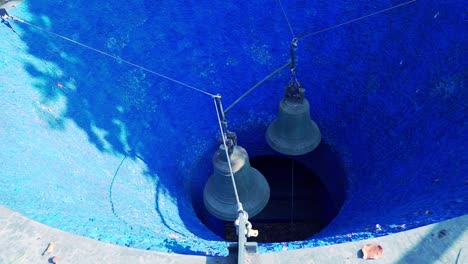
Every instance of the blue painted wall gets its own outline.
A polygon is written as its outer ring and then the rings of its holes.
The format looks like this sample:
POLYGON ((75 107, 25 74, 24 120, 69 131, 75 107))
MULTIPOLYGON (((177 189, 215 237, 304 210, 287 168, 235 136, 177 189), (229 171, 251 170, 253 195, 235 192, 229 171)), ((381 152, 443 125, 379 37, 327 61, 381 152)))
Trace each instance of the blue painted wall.
MULTIPOLYGON (((1 143, 3 150, 0 155, 1 171, 0 203, 13 208, 32 218, 61 229, 103 241, 146 249, 181 253, 218 255, 226 254, 225 243, 200 223, 192 207, 192 199, 200 199, 202 188, 211 172, 211 158, 217 146, 217 123, 212 98, 18 22, 10 21, 17 34, 2 24, 0 42, 1 143)), ((466 18, 463 1, 418 1, 414 3, 301 40, 298 45, 298 78, 306 89, 312 116, 321 129, 324 141, 338 158, 347 178, 347 186, 331 187, 336 194, 346 187, 346 199, 339 215, 326 229, 308 241, 262 245, 262 252, 340 242, 401 231, 396 225, 412 228, 468 213, 466 144, 468 131, 466 124, 467 109, 466 74, 466 18), (383 230, 374 230, 377 223, 383 230)), ((225 107, 263 77, 288 61, 291 33, 277 1, 155 1, 133 0, 123 3, 110 1, 40 1, 26 1, 10 13, 41 27, 212 93, 221 93, 225 107)), ((277 106, 289 77, 287 69, 265 83, 231 111, 228 116, 230 128, 238 133, 240 145, 247 149, 251 157, 272 154, 263 137, 266 128, 276 115, 277 106)), ((403 1, 285 1, 284 6, 295 35, 300 36, 396 5, 403 1)), ((327 177, 326 183, 333 186, 333 178, 327 177)))

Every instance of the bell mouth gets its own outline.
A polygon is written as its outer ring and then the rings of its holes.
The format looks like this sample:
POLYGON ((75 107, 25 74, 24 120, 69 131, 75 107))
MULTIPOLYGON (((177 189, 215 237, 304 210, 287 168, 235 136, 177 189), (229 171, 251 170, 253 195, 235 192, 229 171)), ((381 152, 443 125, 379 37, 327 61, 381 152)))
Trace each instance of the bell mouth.
POLYGON ((277 134, 275 131, 281 130, 278 120, 274 120, 269 126, 265 136, 268 144, 271 148, 280 153, 287 155, 294 155, 294 156, 307 154, 317 148, 320 143, 321 139, 321 134, 319 129, 316 123, 311 119, 307 129, 310 132, 300 138, 293 138, 283 134, 277 134))
POLYGON ((233 151, 229 156, 231 166, 229 166, 224 146, 221 145, 214 155, 213 160, 213 165, 214 171, 204 188, 203 197, 203 202, 208 212, 217 218, 226 221, 235 221, 238 217, 238 198, 242 204, 243 208, 252 218, 265 208, 270 196, 270 190, 268 182, 262 174, 256 169, 251 167, 247 151, 243 148, 237 145, 233 147, 233 151), (231 168, 233 173, 234 179, 236 185, 234 188, 231 173, 231 168))
MULTIPOLYGON (((254 229, 260 230, 258 237, 250 237, 249 241, 261 243, 270 243, 306 240, 323 230, 338 214, 345 199, 346 180, 344 171, 341 166, 340 160, 326 143, 322 142, 313 152, 302 156, 286 156, 267 151, 253 154, 249 161, 250 165, 264 176, 270 187, 270 195, 269 200, 264 209, 254 216, 248 218, 254 229)), ((217 219, 210 210, 203 207, 197 206, 198 202, 193 200, 195 211, 201 222, 216 235, 225 240, 235 242, 237 238, 236 230, 232 219, 217 219)))

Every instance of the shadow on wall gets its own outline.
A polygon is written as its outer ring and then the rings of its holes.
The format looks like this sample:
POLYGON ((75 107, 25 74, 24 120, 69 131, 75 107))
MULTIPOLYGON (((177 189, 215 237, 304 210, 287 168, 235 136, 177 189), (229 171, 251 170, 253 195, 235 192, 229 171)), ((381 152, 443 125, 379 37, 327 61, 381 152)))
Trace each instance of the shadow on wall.
MULTIPOLYGON (((447 5, 434 1, 427 5, 417 2, 414 6, 335 30, 307 42, 301 42, 301 68, 298 73, 307 92, 313 118, 322 130, 325 142, 338 153, 349 178, 349 189, 343 212, 321 236, 325 237, 365 230, 369 225, 411 222, 414 226, 442 220, 467 211, 463 201, 451 206, 464 193, 463 181, 458 177, 466 172, 466 164, 462 164, 463 144, 466 134, 466 92, 463 75, 466 70, 462 18, 450 14, 462 4, 447 5), (421 211, 435 195, 441 200, 430 207, 435 216, 427 219, 421 211), (439 178, 440 186, 431 182, 439 178)), ((42 93, 41 103, 45 105, 66 97, 66 113, 48 123, 55 129, 63 129, 64 120, 71 120, 86 133, 90 142, 104 153, 127 155, 133 159, 142 158, 148 166, 148 177, 163 173, 159 183, 177 203, 183 223, 197 236, 209 239, 218 239, 199 223, 192 209, 189 196, 192 177, 210 174, 212 153, 217 146, 216 136, 217 126, 212 99, 208 97, 25 26, 14 23, 24 31, 22 38, 28 47, 29 54, 42 60, 43 65, 26 65, 26 69, 38 81, 35 88, 42 93)), ((289 32, 278 7, 266 10, 262 3, 244 2, 198 4, 155 3, 151 1, 134 0, 120 6, 104 1, 93 2, 73 1, 52 2, 43 0, 25 2, 32 16, 31 22, 118 56, 145 66, 214 93, 221 92, 228 103, 288 59, 289 32)), ((229 117, 231 126, 241 137, 240 145, 247 147, 251 157, 264 154, 264 129, 273 118, 287 77, 283 74, 247 97, 229 117)), ((299 33, 313 31, 309 23, 297 19, 310 16, 311 22, 327 21, 329 26, 366 14, 368 3, 346 4, 325 2, 302 9, 288 4, 287 12, 298 12, 291 21, 299 33)), ((387 1, 373 2, 378 8, 388 8, 387 1)))
MULTIPOLYGON (((204 156, 206 149, 216 145, 218 126, 212 98, 107 57, 19 23, 13 23, 14 27, 20 27, 23 31, 21 38, 28 47, 28 53, 40 59, 41 65, 25 64, 26 71, 37 81, 35 87, 42 95, 41 104, 45 106, 66 98, 66 110, 61 116, 48 118, 50 128, 64 130, 64 120, 71 120, 86 133, 88 140, 102 152, 125 156, 132 160, 140 159, 148 165, 147 177, 159 176, 155 199, 155 207, 167 228, 177 233, 158 206, 161 202, 158 197, 167 196, 176 200, 180 215, 187 229, 198 237, 210 240, 219 240, 198 222, 192 209, 189 195, 193 164, 202 163, 210 164, 210 156, 204 156)), ((23 3, 32 16, 29 22, 127 60, 143 65, 174 78, 200 87, 211 92, 226 87, 237 87, 235 75, 239 75, 250 84, 256 83, 258 76, 263 76, 275 66, 284 63, 284 56, 264 58, 262 69, 244 73, 244 64, 253 65, 260 55, 243 57, 242 52, 249 46, 258 45, 261 32, 247 33, 253 31, 254 22, 235 18, 230 23, 238 25, 231 27, 227 25, 217 26, 215 18, 209 14, 215 10, 237 14, 243 4, 210 6, 206 13, 196 11, 205 7, 185 5, 180 11, 171 4, 156 4, 151 1, 135 0, 124 6, 103 2, 88 2, 72 1, 53 3, 46 1, 31 1, 23 3), (235 28, 235 32, 231 32, 231 37, 256 36, 237 43, 223 37, 227 28, 235 28), (229 79, 217 72, 229 70, 229 79), (192 19, 187 19, 185 12, 190 12, 192 19), (132 10, 128 12, 129 4, 132 10)), ((178 252, 187 252, 174 241, 174 249, 178 252)), ((236 95, 226 92, 225 99, 230 100, 236 95)), ((207 167, 205 173, 212 169, 207 167)))
MULTIPOLYGON (((467 233, 462 228, 465 224, 466 220, 466 216, 462 216, 454 219, 435 224, 429 227, 423 227, 417 230, 413 230, 393 237, 383 238, 380 245, 379 239, 375 241, 374 245, 378 245, 384 250, 380 252, 379 260, 388 263, 406 264, 413 263, 455 263, 453 264, 465 263, 466 256, 461 255, 465 245, 464 241, 467 237, 467 233)), ((362 259, 364 255, 363 249, 359 249, 356 254, 357 258, 362 259)), ((376 251, 368 251, 369 257, 379 255, 376 251)))
POLYGON ((425 263, 455 263, 453 264, 465 263, 462 259, 468 259, 466 255, 462 256, 465 252, 466 248, 463 242, 467 235, 463 227, 464 222, 459 218, 448 221, 450 224, 446 222, 436 224, 430 229, 426 231, 425 236, 421 237, 410 238, 408 242, 404 242, 404 244, 411 243, 410 241, 418 240, 420 241, 416 244, 399 259, 396 263, 400 264, 424 262, 425 263), (463 247, 460 248, 454 246, 455 244, 463 247))

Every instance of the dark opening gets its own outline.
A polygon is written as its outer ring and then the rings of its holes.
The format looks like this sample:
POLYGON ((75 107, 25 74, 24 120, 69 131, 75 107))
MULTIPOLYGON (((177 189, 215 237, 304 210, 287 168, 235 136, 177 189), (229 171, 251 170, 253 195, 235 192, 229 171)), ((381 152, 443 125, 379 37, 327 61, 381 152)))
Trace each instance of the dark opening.
MULTIPOLYGON (((266 207, 261 213, 254 217, 250 218, 253 228, 259 230, 259 236, 249 238, 249 241, 263 242, 278 242, 304 240, 310 237, 325 227, 336 215, 334 202, 330 194, 318 176, 301 162, 288 157, 272 156, 261 156, 250 159, 251 166, 259 170, 266 178, 270 186, 270 199, 266 207)), ((232 222, 226 222, 224 226, 224 239, 231 241, 237 241, 237 236, 232 222)))
MULTIPOLYGON (((265 209, 256 216, 248 218, 254 229, 259 230, 259 238, 250 237, 247 241, 254 241, 263 243, 307 240, 315 234, 323 229, 338 215, 346 197, 346 188, 347 184, 346 175, 342 162, 337 152, 323 140, 314 151, 305 155, 289 157, 277 155, 267 151, 258 153, 269 153, 262 155, 252 155, 250 159, 251 166, 257 169, 264 175, 270 186, 270 199, 265 209), (294 192, 292 196, 292 168, 294 163, 294 192)), ((237 241, 234 224, 233 222, 225 222, 211 215, 204 206, 203 199, 203 189, 210 174, 205 172, 213 170, 211 162, 204 161, 199 163, 199 168, 195 171, 201 173, 194 176, 192 183, 192 204, 199 219, 213 234, 230 241, 237 241)), ((212 149, 205 156, 210 156, 216 150, 212 149)), ((211 239, 208 235, 205 239, 211 239)), ((200 236, 204 235, 201 231, 200 236)))

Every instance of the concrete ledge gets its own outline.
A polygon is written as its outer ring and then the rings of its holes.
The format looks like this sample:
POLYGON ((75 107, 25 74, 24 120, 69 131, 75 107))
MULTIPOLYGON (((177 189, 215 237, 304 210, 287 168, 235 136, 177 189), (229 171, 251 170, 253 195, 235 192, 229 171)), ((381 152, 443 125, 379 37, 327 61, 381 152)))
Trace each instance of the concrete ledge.
POLYGON ((366 263, 371 260, 366 260, 362 259, 360 250, 364 245, 372 243, 378 244, 382 246, 384 251, 383 256, 376 260, 372 260, 371 263, 386 263, 411 264, 422 263, 426 264, 443 263, 452 263, 457 264, 468 263, 468 214, 460 217, 455 218, 442 222, 395 234, 377 238, 341 244, 306 249, 285 251, 280 253, 265 254, 261 256, 262 263, 299 263, 303 264, 340 263, 366 263))
MULTIPOLYGON (((71 263, 168 263, 207 263, 208 257, 162 253, 160 252, 142 250, 124 247, 101 242, 76 235, 52 228, 27 218, 20 214, 6 207, 0 206, 0 263, 49 263, 49 259, 54 256, 58 256, 60 264, 71 263), (56 245, 52 254, 41 255, 45 250, 50 242, 55 242, 56 245)), ((221 263, 222 259, 218 262, 215 258, 211 258, 210 263, 221 263)))
MULTIPOLYGON (((234 256, 226 258, 197 256, 164 253, 123 247, 97 241, 58 230, 29 219, 19 213, 0 205, 0 263, 49 263, 49 259, 53 256, 57 256, 60 264, 71 263, 221 263, 236 263, 234 256), (52 254, 42 255, 50 242, 55 242, 56 246, 52 254)), ((280 252, 249 256, 250 263, 347 263, 363 263, 367 261, 359 257, 359 252, 362 246, 371 243, 380 244, 384 250, 383 257, 371 263, 453 263, 457 264, 468 263, 468 214, 447 221, 384 237, 343 244, 297 250, 287 250, 280 252)))

